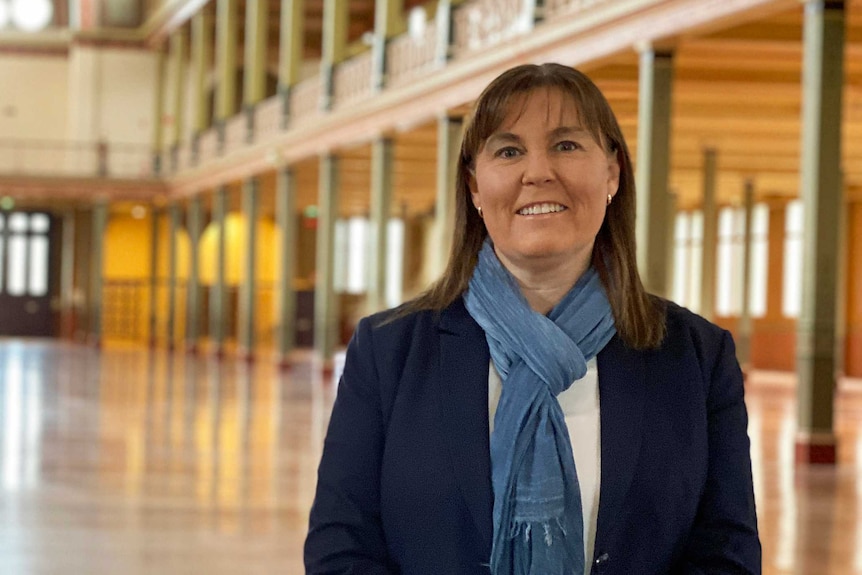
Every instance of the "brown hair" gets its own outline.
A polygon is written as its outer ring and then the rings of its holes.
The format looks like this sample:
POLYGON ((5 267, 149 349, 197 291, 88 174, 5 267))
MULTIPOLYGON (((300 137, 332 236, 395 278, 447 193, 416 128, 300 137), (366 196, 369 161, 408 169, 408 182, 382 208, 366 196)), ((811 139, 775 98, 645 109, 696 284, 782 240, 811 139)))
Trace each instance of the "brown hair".
POLYGON ((616 154, 620 169, 619 189, 607 211, 593 248, 592 261, 605 287, 614 315, 617 332, 626 345, 636 349, 654 348, 660 344, 665 334, 664 304, 659 299, 646 293, 637 270, 635 239, 635 185, 630 155, 617 121, 607 101, 593 82, 580 71, 558 64, 548 63, 540 65, 521 65, 507 71, 498 77, 482 92, 466 125, 457 166, 456 183, 456 208, 453 239, 447 267, 442 277, 425 292, 404 306, 398 315, 420 310, 442 310, 456 300, 467 289, 487 231, 472 202, 469 185, 476 155, 490 136, 497 130, 508 113, 513 97, 541 88, 556 89, 571 97, 578 110, 581 121, 597 142, 604 146, 607 152, 616 154))

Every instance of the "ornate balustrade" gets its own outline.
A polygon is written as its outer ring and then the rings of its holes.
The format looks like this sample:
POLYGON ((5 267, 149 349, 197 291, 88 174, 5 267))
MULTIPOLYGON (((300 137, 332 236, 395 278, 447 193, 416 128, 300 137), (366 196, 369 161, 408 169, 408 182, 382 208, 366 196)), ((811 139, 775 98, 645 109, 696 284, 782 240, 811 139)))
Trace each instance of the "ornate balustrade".
POLYGON ((193 151, 190 143, 184 143, 178 148, 177 167, 178 172, 191 168, 193 165, 193 151))
POLYGON ((100 142, 45 141, 14 139, 1 139, 0 144, 0 175, 30 176, 128 178, 153 178, 151 149, 146 145, 100 142))
POLYGON ((544 13, 546 18, 550 18, 558 16, 569 15, 584 11, 595 6, 605 4, 609 4, 610 0, 545 0, 544 7, 544 13))
POLYGON ((304 80, 296 85, 291 92, 291 96, 289 110, 292 124, 304 122, 319 115, 320 111, 321 80, 318 75, 317 76, 304 80))
POLYGON ((219 153, 219 136, 217 128, 210 128, 210 129, 202 133, 198 142, 198 164, 203 164, 217 157, 219 153))
POLYGON ((230 118, 225 124, 225 135, 223 153, 228 154, 243 147, 249 143, 248 125, 248 119, 246 113, 241 113, 230 118))
POLYGON ((259 103, 254 110, 254 138, 256 142, 264 141, 276 135, 281 131, 283 112, 283 103, 281 95, 277 95, 259 103))
POLYGON ((535 0, 472 0, 457 7, 454 11, 454 28, 453 32, 454 42, 454 53, 456 57, 497 44, 508 39, 529 31, 533 26, 535 10, 535 0))
POLYGON ((387 87, 395 87, 403 85, 424 75, 442 68, 445 63, 438 59, 439 48, 438 43, 439 30, 436 22, 432 21, 427 24, 423 34, 416 38, 407 33, 392 39, 387 46, 387 87))
POLYGON ((341 63, 335 68, 334 77, 334 105, 339 106, 355 102, 369 97, 372 93, 372 52, 369 50, 341 63))

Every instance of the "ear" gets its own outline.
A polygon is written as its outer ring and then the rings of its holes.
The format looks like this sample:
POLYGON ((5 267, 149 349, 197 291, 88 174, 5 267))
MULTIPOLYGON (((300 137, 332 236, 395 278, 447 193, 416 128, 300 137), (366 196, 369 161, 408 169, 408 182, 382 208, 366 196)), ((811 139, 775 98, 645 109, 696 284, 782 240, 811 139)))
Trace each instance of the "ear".
POLYGON ((478 209, 481 205, 480 197, 478 192, 474 170, 468 169, 467 171, 466 178, 468 187, 474 207, 478 209))
POLYGON ((607 193, 614 197, 619 190, 620 180, 620 164, 618 158, 618 154, 615 150, 607 154, 608 160, 608 170, 607 193))

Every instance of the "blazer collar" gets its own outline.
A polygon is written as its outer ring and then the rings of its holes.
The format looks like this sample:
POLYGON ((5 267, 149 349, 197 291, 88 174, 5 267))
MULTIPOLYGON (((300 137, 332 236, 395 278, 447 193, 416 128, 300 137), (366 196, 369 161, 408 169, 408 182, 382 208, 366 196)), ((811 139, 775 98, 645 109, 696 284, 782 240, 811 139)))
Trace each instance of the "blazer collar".
POLYGON ((490 464, 488 396, 488 382, 490 355, 484 332, 466 310, 461 298, 441 312, 439 325, 440 351, 439 379, 437 384, 440 412, 456 477, 461 491, 486 548, 483 556, 490 556, 493 533, 492 517, 493 503, 490 464))
MULTIPOLYGON (((488 375, 490 356, 484 332, 466 310, 460 299, 441 312, 439 324, 440 354, 437 386, 440 414, 458 484, 479 532, 486 543, 486 555, 490 554, 493 535, 492 513, 493 503, 490 462, 488 397, 488 375)), ((628 348, 615 336, 598 355, 601 434, 601 472, 600 498, 595 549, 600 551, 612 535, 614 526, 632 481, 640 450, 643 408, 646 397, 645 361, 643 353, 628 348)))

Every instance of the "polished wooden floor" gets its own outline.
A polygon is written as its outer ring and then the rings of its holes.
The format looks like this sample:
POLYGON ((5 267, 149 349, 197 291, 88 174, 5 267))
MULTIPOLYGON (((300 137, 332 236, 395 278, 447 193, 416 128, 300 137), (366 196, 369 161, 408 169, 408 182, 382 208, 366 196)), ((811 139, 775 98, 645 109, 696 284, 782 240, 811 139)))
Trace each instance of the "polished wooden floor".
MULTIPOLYGON (((93 349, 54 342, 0 339, 0 573, 13 575, 56 574, 302 574, 301 551, 319 455, 333 391, 301 355, 295 369, 283 374, 263 361, 255 365, 132 348, 93 349)), ((792 466, 795 404, 793 376, 784 374, 753 372, 747 389, 759 517, 764 549, 764 574, 862 574, 862 382, 841 381, 837 404, 840 463, 837 467, 792 466)))

